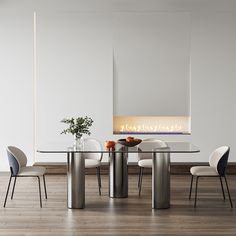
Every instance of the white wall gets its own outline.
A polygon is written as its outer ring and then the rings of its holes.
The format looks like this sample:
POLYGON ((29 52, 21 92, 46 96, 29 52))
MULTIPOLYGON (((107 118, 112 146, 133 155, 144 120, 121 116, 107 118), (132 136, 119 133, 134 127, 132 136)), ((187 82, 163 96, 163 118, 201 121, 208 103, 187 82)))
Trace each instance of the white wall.
MULTIPOLYGON (((113 113, 112 108, 112 46, 110 18, 106 13, 75 12, 59 12, 47 13, 40 11, 37 15, 37 56, 38 60, 37 95, 37 143, 39 147, 45 147, 46 144, 51 143, 52 147, 59 147, 73 144, 73 136, 69 135, 60 135, 61 131, 67 126, 59 122, 65 117, 78 116, 88 116, 93 118, 94 124, 91 130, 94 136, 105 140, 112 132, 112 117, 113 113)), ((61 161, 65 160, 65 155, 48 155, 39 154, 36 161, 45 161, 46 159, 52 161, 61 161)))
POLYGON ((32 52, 33 44, 33 36, 32 32, 33 26, 32 22, 33 18, 33 12, 4 12, 0 11, 0 115, 0 164, 0 170, 7 170, 9 169, 7 161, 6 150, 6 146, 11 145, 15 145, 21 147, 29 155, 30 163, 32 163, 32 159, 34 146, 33 120, 33 56, 32 52))
MULTIPOLYGON (((78 12, 95 15, 106 16, 115 11, 121 12, 126 11, 183 11, 191 14, 192 21, 191 36, 191 100, 192 132, 191 136, 156 136, 166 140, 184 140, 192 142, 201 149, 201 153, 197 154, 173 156, 173 161, 207 161, 209 152, 217 146, 225 144, 231 146, 231 152, 230 161, 236 161, 236 147, 234 134, 236 130, 235 123, 236 118, 235 105, 236 47, 236 2, 227 0, 167 0, 146 0, 82 1, 63 0, 57 1, 19 1, 9 0, 0 2, 0 107, 1 111, 0 124, 0 143, 1 171, 8 170, 5 149, 6 145, 17 145, 23 148, 32 163, 34 150, 33 67, 33 10, 39 16, 37 36, 40 37, 40 19, 45 21, 43 14, 47 15, 49 21, 53 21, 58 14, 72 12, 64 19, 67 20, 78 12)), ((113 113, 112 102, 112 66, 109 61, 109 52, 110 44, 103 45, 105 38, 100 36, 99 45, 101 46, 95 58, 88 57, 97 46, 96 39, 87 41, 94 46, 88 46, 82 51, 85 56, 73 54, 71 62, 69 51, 74 42, 65 42, 65 46, 57 54, 57 61, 50 61, 50 52, 55 53, 55 49, 46 47, 53 44, 37 44, 38 59, 37 64, 38 69, 37 80, 38 89, 37 98, 37 109, 36 140, 38 144, 48 137, 66 142, 73 141, 69 137, 56 135, 61 128, 58 118, 62 118, 69 115, 86 114, 94 118, 93 136, 101 140, 120 137, 112 135, 112 117, 113 113), (75 94, 75 86, 81 84, 81 81, 87 85, 91 84, 93 89, 92 99, 86 100, 86 89, 75 94), (44 95, 50 98, 50 93, 54 93, 61 88, 65 88, 54 104, 52 96, 48 104, 44 100, 44 95), (76 70, 76 65, 74 59, 83 64, 83 70, 76 70), (62 72, 68 73, 71 69, 71 73, 66 77, 62 72), (86 75, 90 79, 85 81, 82 77, 86 75), (49 56, 46 61, 42 61, 45 55, 49 56), (56 83, 56 87, 52 87, 53 83, 56 83), (94 91, 96 86, 99 92, 94 91), (52 110, 48 109, 51 103, 52 110), (62 110, 59 105, 63 103, 62 110), (68 88, 72 84, 73 89, 68 88)), ((56 156, 50 157, 37 155, 37 160, 61 160, 65 158, 56 156)), ((68 35, 74 33, 62 25, 58 23, 58 32, 63 28, 68 35)), ((51 39, 44 34, 38 43, 51 39)), ((63 44, 61 36, 55 43, 63 44)), ((82 26, 81 21, 77 24, 82 26)))

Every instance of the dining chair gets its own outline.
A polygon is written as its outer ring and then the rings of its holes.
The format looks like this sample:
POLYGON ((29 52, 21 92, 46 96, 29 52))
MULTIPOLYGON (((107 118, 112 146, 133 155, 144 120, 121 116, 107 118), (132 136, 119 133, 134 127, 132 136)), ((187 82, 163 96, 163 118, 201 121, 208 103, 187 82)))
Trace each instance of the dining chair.
POLYGON ((200 177, 214 177, 219 178, 221 186, 224 201, 225 199, 225 194, 222 179, 222 177, 225 181, 226 186, 230 203, 232 209, 233 207, 227 180, 226 175, 226 168, 227 166, 230 149, 228 146, 222 146, 213 151, 209 158, 209 166, 197 166, 191 167, 190 172, 192 176, 191 179, 189 197, 189 201, 191 198, 192 188, 194 176, 196 178, 195 197, 194 206, 196 209, 197 199, 198 181, 200 177))
POLYGON ((96 168, 96 171, 98 182, 99 195, 101 195, 101 179, 100 168, 103 155, 102 151, 102 147, 101 143, 97 140, 93 138, 86 138, 88 139, 84 139, 84 150, 87 150, 98 151, 98 153, 86 153, 82 154, 85 156, 85 168, 96 168))
MULTIPOLYGON (((138 161, 139 171, 138 184, 139 196, 141 195, 142 181, 143 176, 143 172, 144 168, 152 168, 152 153, 145 153, 139 152, 138 155, 138 161)), ((142 142, 156 142, 156 147, 166 147, 166 143, 161 140, 155 139, 144 139, 142 142)), ((143 144, 141 142, 140 146, 143 144)))
POLYGON ((37 166, 27 166, 27 158, 24 152, 18 148, 14 146, 8 146, 7 148, 7 152, 10 169, 10 176, 6 194, 4 204, 4 208, 5 208, 7 201, 9 191, 11 183, 12 178, 14 178, 14 181, 12 190, 11 199, 13 199, 16 182, 17 178, 24 177, 36 177, 38 180, 39 193, 40 205, 41 209, 42 207, 41 186, 40 179, 41 175, 43 178, 45 194, 45 198, 47 199, 47 195, 46 184, 45 178, 46 168, 37 166))

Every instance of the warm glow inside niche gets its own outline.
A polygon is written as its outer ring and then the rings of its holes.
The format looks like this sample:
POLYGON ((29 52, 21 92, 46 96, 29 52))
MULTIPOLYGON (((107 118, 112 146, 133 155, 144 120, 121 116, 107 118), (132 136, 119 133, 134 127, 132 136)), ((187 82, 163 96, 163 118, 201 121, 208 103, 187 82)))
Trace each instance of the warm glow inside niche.
POLYGON ((113 133, 116 134, 190 134, 191 132, 191 121, 189 116, 114 116, 113 119, 113 133))

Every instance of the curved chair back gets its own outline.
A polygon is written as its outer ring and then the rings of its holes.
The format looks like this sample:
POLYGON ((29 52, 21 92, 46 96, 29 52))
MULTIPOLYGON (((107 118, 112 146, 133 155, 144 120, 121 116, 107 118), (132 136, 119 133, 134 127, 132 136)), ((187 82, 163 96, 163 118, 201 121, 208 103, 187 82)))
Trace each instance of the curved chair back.
POLYGON ((23 151, 18 148, 14 146, 8 146, 7 148, 7 152, 9 164, 12 176, 13 175, 17 175, 20 170, 21 167, 25 167, 27 164, 27 158, 23 151))
MULTIPOLYGON (((156 139, 144 139, 143 142, 149 142, 147 141, 154 142, 155 142, 155 146, 156 148, 161 147, 167 147, 166 143, 164 141, 156 139)), ((139 152, 138 154, 138 158, 139 160, 148 159, 152 159, 152 157, 151 153, 145 153, 139 152)), ((140 145, 141 147, 142 142, 140 145)))
POLYGON ((209 163, 211 167, 214 167, 220 176, 224 176, 225 175, 225 171, 227 166, 229 154, 230 148, 227 146, 223 146, 218 148, 214 151, 213 151, 209 158, 209 163))
MULTIPOLYGON (((102 147, 101 143, 97 140, 92 138, 86 138, 88 139, 84 139, 84 150, 101 151, 102 151, 102 147)), ((101 161, 102 159, 103 154, 101 153, 84 153, 85 157, 85 159, 95 159, 101 161)))

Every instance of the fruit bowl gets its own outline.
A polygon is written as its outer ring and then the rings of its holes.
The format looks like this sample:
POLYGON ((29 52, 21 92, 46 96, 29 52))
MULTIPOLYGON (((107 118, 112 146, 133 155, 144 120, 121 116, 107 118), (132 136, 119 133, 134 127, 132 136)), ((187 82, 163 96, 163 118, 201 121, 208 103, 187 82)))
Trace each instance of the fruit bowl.
POLYGON ((128 139, 121 139, 117 140, 117 142, 118 143, 125 146, 129 147, 133 147, 141 143, 143 141, 140 139, 135 139, 128 141, 126 140, 128 139))

